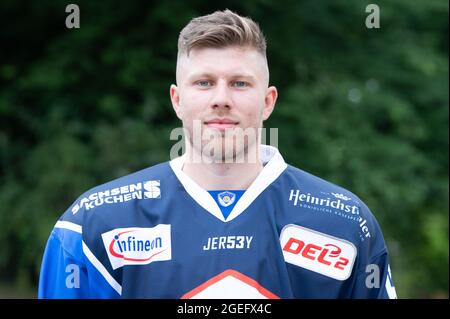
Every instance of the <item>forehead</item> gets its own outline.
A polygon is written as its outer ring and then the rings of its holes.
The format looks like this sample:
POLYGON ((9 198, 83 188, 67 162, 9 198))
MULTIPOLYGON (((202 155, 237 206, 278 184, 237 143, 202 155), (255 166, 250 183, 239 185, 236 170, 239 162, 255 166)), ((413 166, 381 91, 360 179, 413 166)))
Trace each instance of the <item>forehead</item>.
POLYGON ((265 81, 268 72, 267 67, 267 63, 265 57, 255 49, 250 48, 230 47, 224 48, 197 48, 190 51, 189 56, 185 54, 178 57, 177 66, 177 81, 189 78, 197 74, 206 73, 218 76, 235 76, 240 74, 254 77, 256 80, 265 81))

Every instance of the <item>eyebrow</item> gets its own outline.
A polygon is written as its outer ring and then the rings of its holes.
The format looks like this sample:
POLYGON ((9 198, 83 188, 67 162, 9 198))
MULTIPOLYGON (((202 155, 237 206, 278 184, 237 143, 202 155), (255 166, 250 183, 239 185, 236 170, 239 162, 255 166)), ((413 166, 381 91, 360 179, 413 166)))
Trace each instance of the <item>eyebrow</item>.
MULTIPOLYGON (((201 72, 199 73, 195 73, 189 76, 188 79, 190 81, 197 78, 214 78, 217 76, 212 73, 206 72, 201 72)), ((244 79, 248 81, 254 81, 255 79, 255 77, 253 75, 245 73, 235 73, 230 76, 230 78, 235 79, 239 78, 240 79, 244 79)))

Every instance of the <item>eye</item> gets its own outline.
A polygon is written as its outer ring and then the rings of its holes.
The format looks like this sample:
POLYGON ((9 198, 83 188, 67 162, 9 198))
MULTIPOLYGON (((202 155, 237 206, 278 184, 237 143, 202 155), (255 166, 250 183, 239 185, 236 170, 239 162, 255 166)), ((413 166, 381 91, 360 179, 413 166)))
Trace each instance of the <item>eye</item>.
POLYGON ((197 81, 195 84, 201 87, 208 87, 212 85, 211 81, 207 80, 199 80, 201 81, 197 81))
POLYGON ((243 88, 249 86, 247 82, 243 81, 236 81, 231 85, 234 87, 243 88))

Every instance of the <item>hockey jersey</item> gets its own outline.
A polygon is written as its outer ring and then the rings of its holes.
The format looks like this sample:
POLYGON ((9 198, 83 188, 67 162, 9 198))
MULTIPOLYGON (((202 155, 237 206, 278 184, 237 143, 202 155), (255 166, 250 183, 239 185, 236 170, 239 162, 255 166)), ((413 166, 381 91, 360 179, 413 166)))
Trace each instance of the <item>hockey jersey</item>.
MULTIPOLYGON (((397 298, 390 273, 387 248, 378 223, 366 205, 354 194, 340 187, 287 164, 276 148, 263 145, 261 151, 264 168, 247 190, 237 199, 230 212, 223 214, 216 200, 183 172, 184 156, 137 172, 96 187, 81 195, 58 220, 48 240, 42 262, 38 298, 300 298, 397 298)), ((225 194, 224 200, 228 202, 231 197, 225 194)))

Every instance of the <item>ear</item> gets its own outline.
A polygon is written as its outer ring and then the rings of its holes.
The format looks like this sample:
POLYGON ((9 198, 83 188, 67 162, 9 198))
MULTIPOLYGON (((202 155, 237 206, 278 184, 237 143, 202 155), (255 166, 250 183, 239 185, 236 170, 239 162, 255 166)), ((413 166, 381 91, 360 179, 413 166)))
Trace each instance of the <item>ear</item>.
POLYGON ((170 87, 170 96, 172 105, 174 110, 175 110, 177 116, 181 121, 182 119, 182 113, 180 103, 180 98, 178 90, 178 88, 176 85, 172 84, 170 87))
POLYGON ((270 116, 275 106, 275 105, 278 95, 276 87, 272 86, 271 86, 267 88, 266 92, 264 108, 262 113, 262 117, 263 121, 267 120, 270 116))

